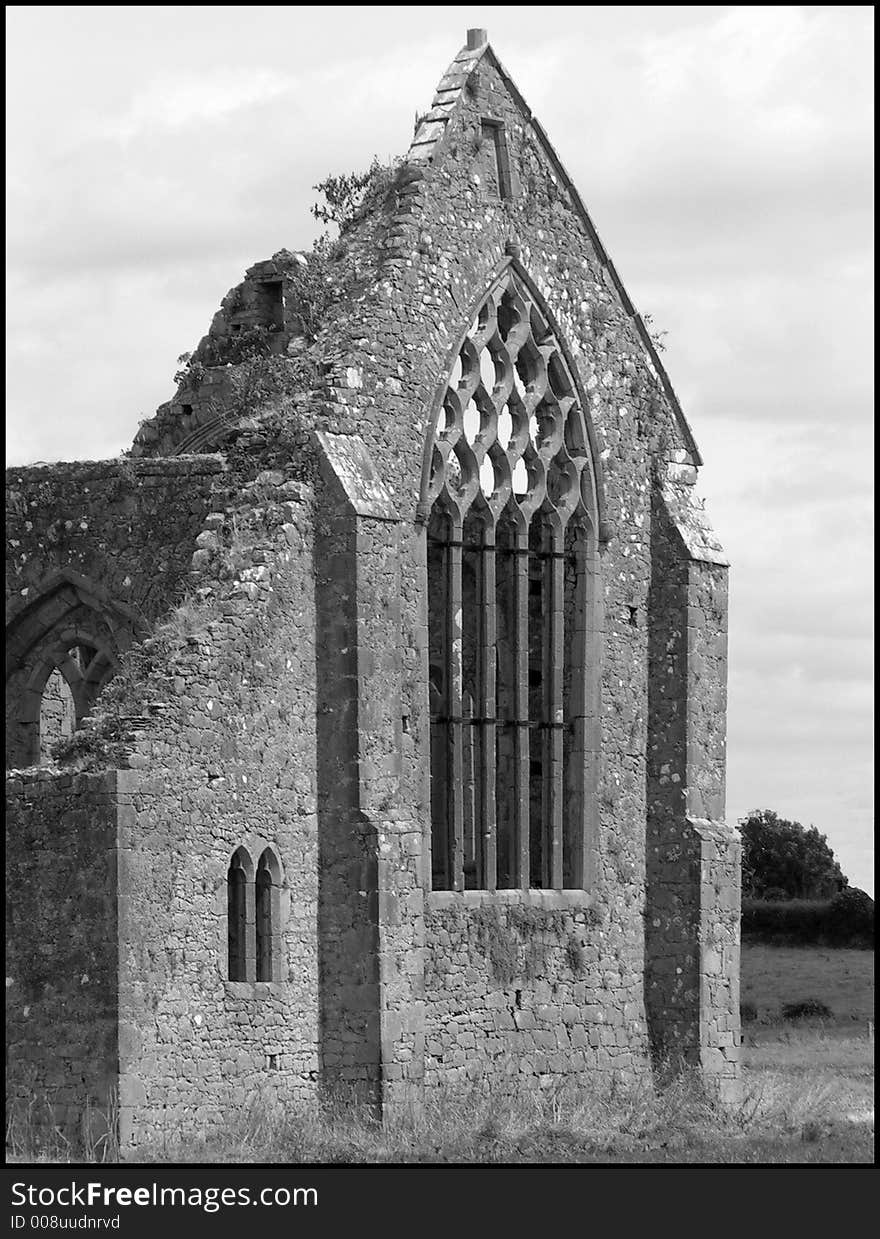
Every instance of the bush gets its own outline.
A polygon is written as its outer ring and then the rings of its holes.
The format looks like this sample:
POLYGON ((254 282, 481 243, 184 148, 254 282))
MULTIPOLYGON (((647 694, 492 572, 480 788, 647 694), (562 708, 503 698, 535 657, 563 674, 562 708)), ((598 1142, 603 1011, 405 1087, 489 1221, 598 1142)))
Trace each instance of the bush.
POLYGON ((833 1019, 833 1013, 824 1003, 817 999, 809 998, 797 1002, 784 1004, 781 1012, 783 1020, 795 1020, 809 1018, 833 1019))

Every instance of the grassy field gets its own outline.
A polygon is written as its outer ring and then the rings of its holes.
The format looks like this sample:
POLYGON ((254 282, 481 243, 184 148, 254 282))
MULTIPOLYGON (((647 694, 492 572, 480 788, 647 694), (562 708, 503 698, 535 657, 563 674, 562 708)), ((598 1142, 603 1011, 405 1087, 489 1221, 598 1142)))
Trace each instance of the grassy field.
POLYGON ((746 1088, 769 1099, 786 1099, 784 1127, 790 1135, 800 1122, 806 1155, 790 1160, 840 1162, 872 1160, 874 1124, 874 952, 865 950, 783 947, 745 944, 742 951, 741 1002, 747 1018, 743 1023, 743 1059, 746 1088), (784 1009, 806 1004, 827 1008, 828 1016, 786 1020, 784 1009))
MULTIPOLYGON (((744 1024, 742 1101, 721 1107, 705 1097, 695 1077, 679 1076, 662 1087, 608 1083, 605 1087, 499 1100, 480 1092, 434 1097, 419 1117, 386 1122, 382 1127, 350 1110, 320 1116, 281 1114, 260 1099, 222 1141, 170 1143, 144 1151, 141 1160, 157 1162, 376 1164, 386 1163, 681 1164, 869 1163, 873 1161, 873 952, 859 951, 746 947, 743 953, 742 986, 744 1000, 753 1004, 759 1017, 744 1024), (823 1003, 833 1014, 825 1019, 782 1020, 782 1006, 807 1000, 823 1003)), ((27 1132, 20 1129, 8 1144, 8 1160, 32 1160, 35 1154, 27 1132)), ((40 1161, 72 1161, 61 1144, 41 1152, 40 1161)), ((112 1160, 114 1150, 96 1146, 91 1157, 112 1160)))
POLYGON ((834 1025, 849 1026, 873 1021, 874 977, 874 951, 799 947, 775 947, 745 944, 742 950, 741 981, 741 1002, 754 1006, 758 1022, 773 1022, 781 1020, 783 1006, 811 999, 822 1003, 831 1011, 834 1025))

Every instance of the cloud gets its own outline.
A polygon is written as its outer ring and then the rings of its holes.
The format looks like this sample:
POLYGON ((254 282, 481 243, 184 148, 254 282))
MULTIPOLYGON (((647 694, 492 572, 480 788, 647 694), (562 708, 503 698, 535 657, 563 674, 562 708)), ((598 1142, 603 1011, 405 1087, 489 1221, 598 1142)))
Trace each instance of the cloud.
POLYGON ((250 108, 293 93, 297 82, 269 70, 225 69, 181 78, 161 75, 135 94, 127 111, 119 117, 109 120, 103 128, 105 136, 127 142, 137 135, 185 129, 214 123, 243 108, 250 108))

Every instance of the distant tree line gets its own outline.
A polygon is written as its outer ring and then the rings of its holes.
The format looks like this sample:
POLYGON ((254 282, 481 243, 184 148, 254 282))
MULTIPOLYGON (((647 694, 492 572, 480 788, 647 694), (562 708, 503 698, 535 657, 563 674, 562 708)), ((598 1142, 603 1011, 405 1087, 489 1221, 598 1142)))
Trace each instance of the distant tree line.
POLYGON ((755 810, 739 822, 742 835, 742 932, 745 939, 778 944, 874 947, 874 900, 864 891, 850 887, 826 839, 818 830, 780 817, 773 809, 755 810))

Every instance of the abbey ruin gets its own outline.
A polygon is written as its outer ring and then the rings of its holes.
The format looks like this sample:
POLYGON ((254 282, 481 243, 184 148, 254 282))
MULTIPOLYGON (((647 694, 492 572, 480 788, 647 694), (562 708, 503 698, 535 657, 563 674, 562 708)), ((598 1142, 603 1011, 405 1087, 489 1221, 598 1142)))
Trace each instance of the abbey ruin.
POLYGON ((12 468, 7 473, 7 1087, 11 1108, 41 1096, 59 1124, 75 1132, 87 1113, 112 1113, 124 1155, 169 1133, 209 1135, 260 1095, 297 1107, 334 1094, 353 1095, 381 1111, 416 1105, 434 1087, 481 1080, 496 1091, 644 1075, 665 1058, 693 1066, 718 1095, 735 1096, 739 1077, 739 837, 724 821, 727 563, 694 490, 701 456, 653 343, 563 166, 482 31, 470 31, 401 159, 359 183, 337 240, 257 263, 227 296, 194 354, 182 360, 175 394, 141 429, 121 459, 12 468))

